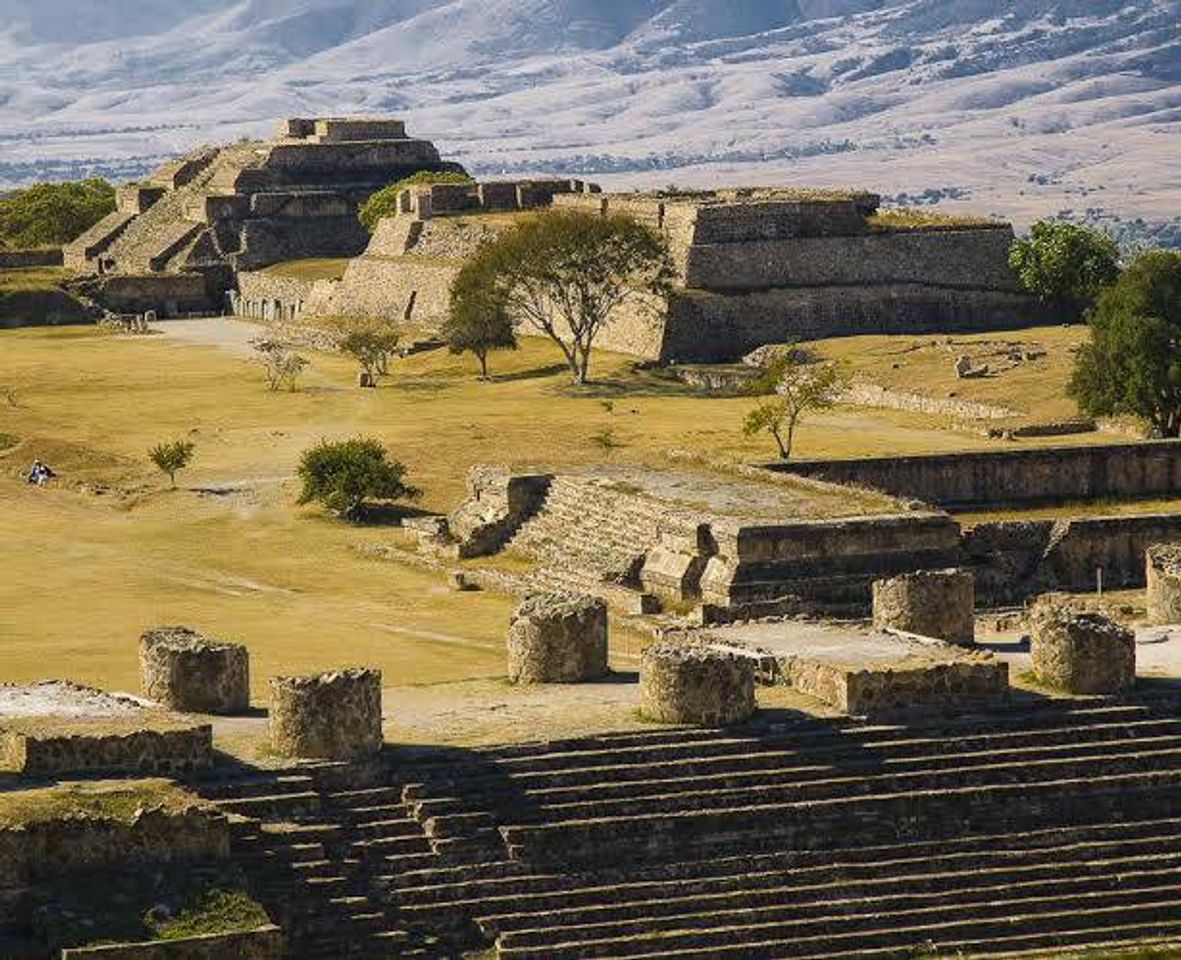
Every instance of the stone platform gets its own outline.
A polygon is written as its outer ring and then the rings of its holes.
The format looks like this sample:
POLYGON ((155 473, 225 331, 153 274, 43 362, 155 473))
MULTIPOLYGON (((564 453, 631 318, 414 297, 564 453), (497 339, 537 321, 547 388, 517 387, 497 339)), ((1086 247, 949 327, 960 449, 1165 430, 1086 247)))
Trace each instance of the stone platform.
POLYGON ((759 661, 764 682, 785 684, 851 715, 862 716, 915 708, 947 708, 1003 702, 1009 696, 1009 665, 988 651, 968 650, 944 643, 878 630, 861 623, 836 624, 799 621, 734 625, 696 634, 728 650, 746 651, 759 661))
POLYGON ((213 763, 212 727, 188 717, 150 708, 134 698, 116 695, 63 681, 48 681, 25 685, 0 685, 0 769, 34 776, 72 774, 115 773, 181 774, 207 769, 213 763))

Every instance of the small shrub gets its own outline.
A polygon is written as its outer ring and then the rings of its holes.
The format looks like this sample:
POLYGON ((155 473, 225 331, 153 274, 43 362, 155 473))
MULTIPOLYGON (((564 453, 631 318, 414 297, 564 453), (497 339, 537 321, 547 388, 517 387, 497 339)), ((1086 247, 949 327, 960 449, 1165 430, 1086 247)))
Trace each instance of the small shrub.
POLYGON ((362 371, 374 382, 378 376, 387 376, 389 361, 396 351, 400 340, 399 331, 390 326, 366 323, 351 325, 343 328, 337 344, 339 350, 357 361, 362 371))
POLYGON ((169 477, 172 487, 176 487, 175 474, 189 465, 191 461, 195 447, 192 442, 179 440, 159 444, 149 450, 148 456, 150 460, 158 469, 169 477))
POLYGON ((402 463, 388 459, 386 450, 380 441, 368 437, 335 442, 325 441, 303 453, 298 471, 303 487, 298 503, 303 504, 318 502, 344 519, 354 521, 359 519, 364 501, 373 499, 390 500, 417 499, 421 492, 405 482, 406 467, 402 463))
POLYGON ((464 173, 448 171, 429 171, 423 170, 396 182, 374 193, 362 206, 359 213, 359 218, 364 226, 372 232, 381 219, 395 215, 397 211, 397 196, 403 190, 414 185, 445 184, 465 184, 474 182, 473 178, 464 173))
POLYGON ((254 341, 253 346, 265 371, 268 387, 272 391, 276 391, 285 385, 291 393, 296 390, 298 377, 310 362, 298 353, 289 345, 282 341, 269 339, 254 341))

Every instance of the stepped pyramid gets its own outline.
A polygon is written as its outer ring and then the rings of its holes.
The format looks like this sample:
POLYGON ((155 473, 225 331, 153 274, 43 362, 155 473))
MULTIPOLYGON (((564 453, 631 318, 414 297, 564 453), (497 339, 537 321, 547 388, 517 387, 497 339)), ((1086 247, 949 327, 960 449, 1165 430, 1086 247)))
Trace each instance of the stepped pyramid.
MULTIPOLYGON (((358 207, 372 192, 420 170, 462 170, 458 165, 443 163, 432 143, 407 136, 403 122, 383 119, 293 119, 282 122, 277 137, 266 141, 247 141, 219 147, 201 147, 160 167, 145 180, 118 189, 117 209, 65 248, 66 265, 85 274, 139 279, 134 286, 148 307, 171 313, 169 301, 189 301, 200 292, 212 307, 220 304, 236 273, 290 259, 353 256, 363 251, 369 236, 357 218, 358 207)), ((99 299, 103 288, 128 291, 128 282, 100 284, 99 299)))

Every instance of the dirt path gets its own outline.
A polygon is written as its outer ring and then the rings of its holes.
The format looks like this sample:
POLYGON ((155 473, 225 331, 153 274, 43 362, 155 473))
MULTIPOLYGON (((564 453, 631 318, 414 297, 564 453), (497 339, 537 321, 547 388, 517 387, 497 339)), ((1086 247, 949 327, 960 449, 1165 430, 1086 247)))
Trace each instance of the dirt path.
POLYGON ((252 340, 262 335, 266 329, 263 325, 228 317, 159 321, 152 328, 170 339, 189 344, 215 346, 240 357, 253 356, 252 340))

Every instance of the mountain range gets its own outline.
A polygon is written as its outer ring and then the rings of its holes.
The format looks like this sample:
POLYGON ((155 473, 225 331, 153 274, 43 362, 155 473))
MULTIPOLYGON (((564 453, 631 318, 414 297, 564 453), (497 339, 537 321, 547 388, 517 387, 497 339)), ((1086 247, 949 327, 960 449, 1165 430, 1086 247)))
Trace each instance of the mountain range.
POLYGON ((345 0, 107 0, 0 0, 0 184, 97 172, 126 179, 192 144, 265 134, 280 116, 390 114, 406 118, 412 130, 479 174, 582 173, 615 185, 799 182, 864 184, 901 199, 1028 217, 1069 209, 1076 215, 1170 221, 1181 217, 1181 0, 345 0))

